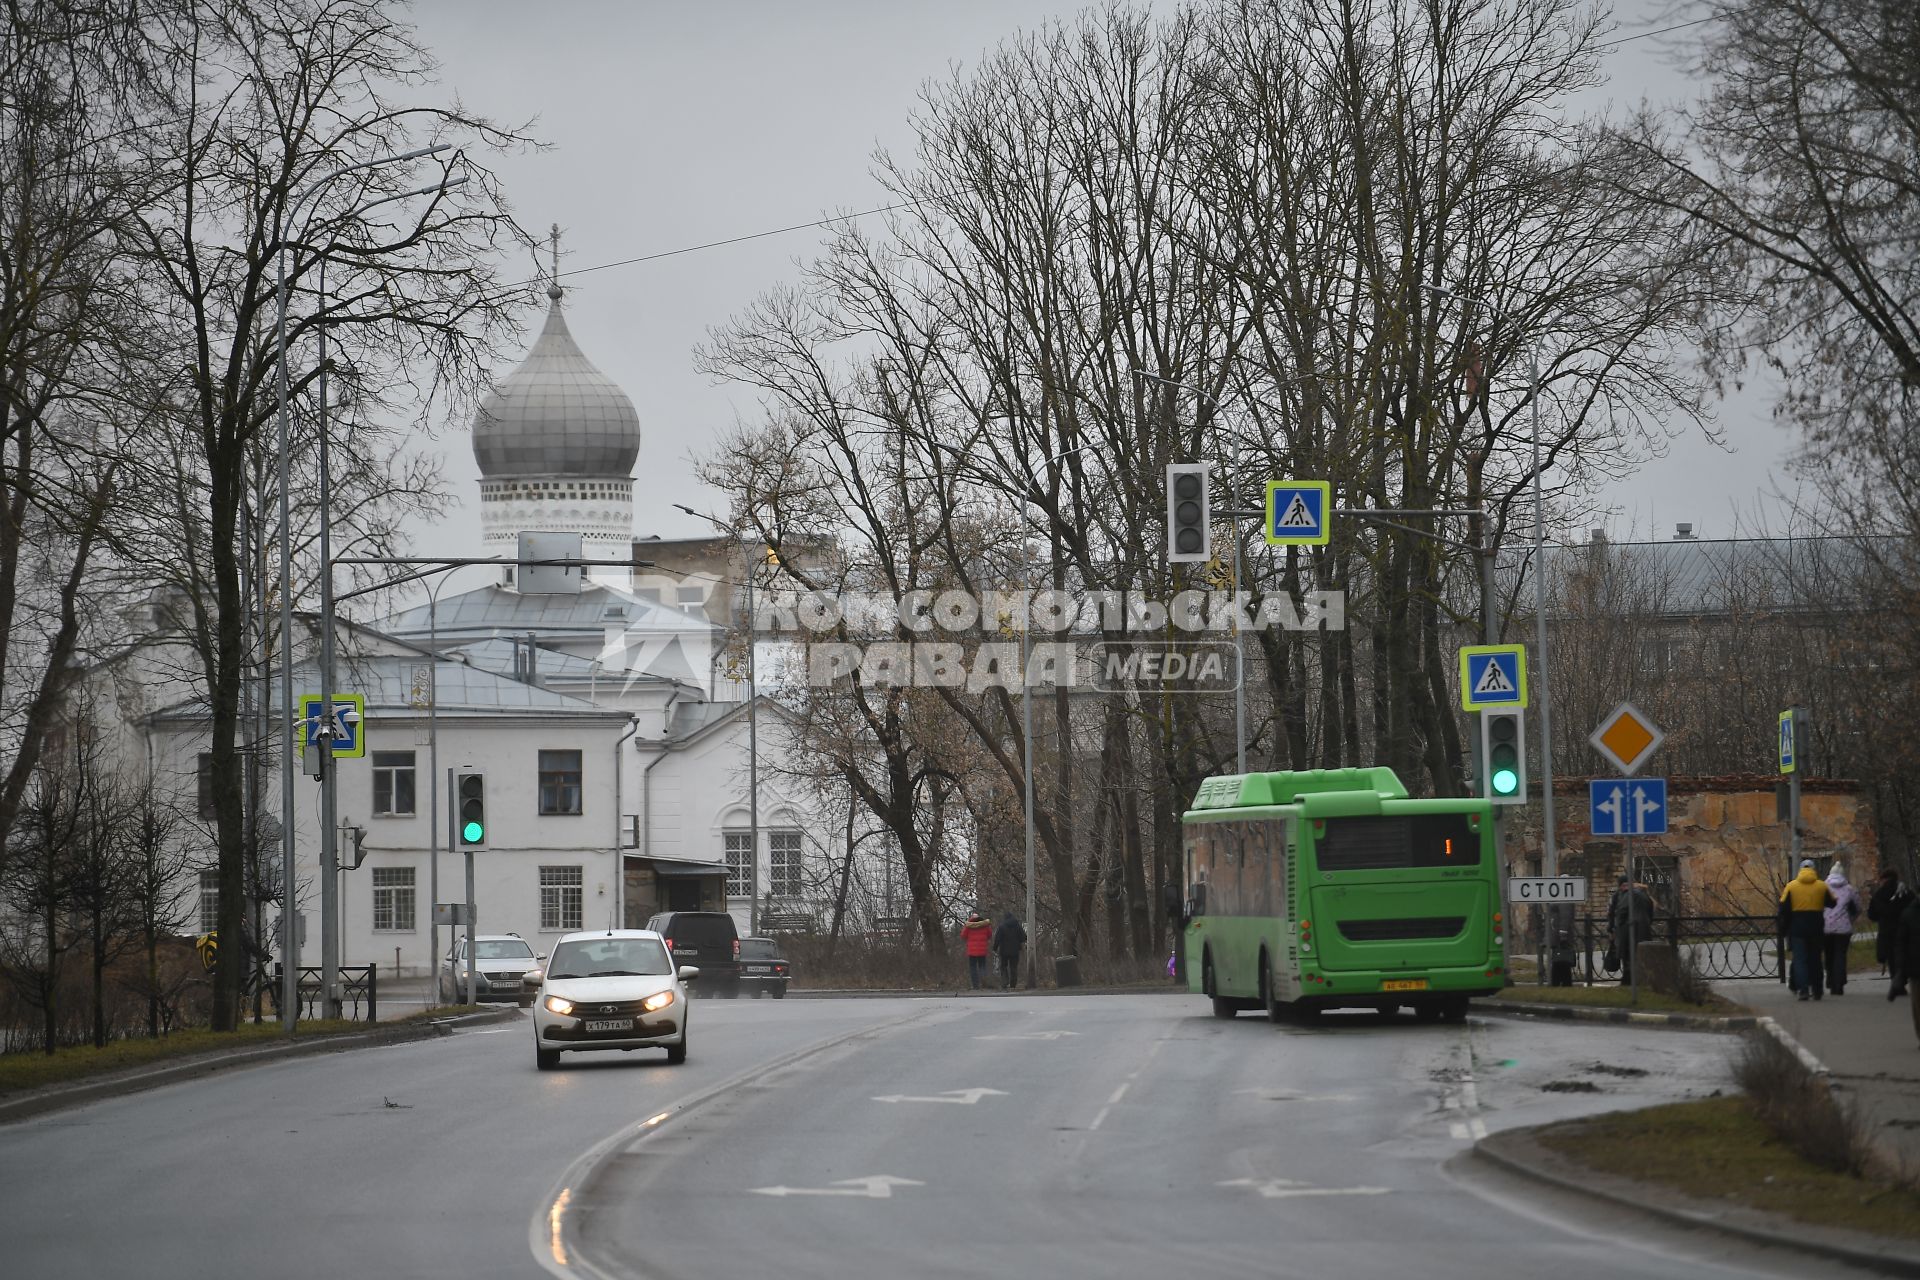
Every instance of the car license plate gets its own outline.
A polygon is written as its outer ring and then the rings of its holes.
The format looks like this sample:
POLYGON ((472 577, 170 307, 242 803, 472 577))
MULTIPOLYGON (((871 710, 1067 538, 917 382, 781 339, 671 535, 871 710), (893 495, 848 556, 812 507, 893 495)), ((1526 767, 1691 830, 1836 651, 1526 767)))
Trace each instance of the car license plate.
POLYGON ((749 965, 746 970, 751 973, 768 973, 771 971, 770 966, 764 965, 749 965))
POLYGON ((1425 990, 1429 987, 1427 980, 1407 979, 1409 980, 1386 980, 1382 982, 1381 989, 1385 991, 1412 991, 1425 990))
POLYGON ((585 1028, 588 1033, 600 1033, 626 1031, 631 1030, 633 1025, 632 1019, 616 1019, 612 1020, 590 1020, 586 1022, 585 1028))

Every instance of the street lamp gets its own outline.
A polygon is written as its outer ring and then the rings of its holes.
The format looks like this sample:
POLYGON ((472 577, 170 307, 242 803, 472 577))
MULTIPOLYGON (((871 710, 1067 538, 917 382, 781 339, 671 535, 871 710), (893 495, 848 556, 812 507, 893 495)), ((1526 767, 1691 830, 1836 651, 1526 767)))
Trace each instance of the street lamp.
MULTIPOLYGON (((1539 409, 1541 387, 1537 342, 1529 345, 1529 366, 1533 496, 1534 500, 1533 550, 1536 614, 1536 663, 1530 679, 1540 696, 1540 752, 1543 808, 1542 873, 1547 876, 1557 875, 1557 860, 1552 751, 1550 686, 1549 682, 1546 571, 1544 551, 1543 472, 1539 409)), ((1427 285, 1422 287, 1433 296, 1457 300, 1499 314, 1476 298, 1441 286, 1427 285)))
MULTIPOLYGON (((760 851, 758 812, 757 724, 757 678, 755 657, 754 562, 742 551, 746 591, 746 640, 749 689, 748 710, 749 745, 749 936, 757 936, 760 851)), ((710 523, 726 532, 744 547, 744 538, 730 526, 716 518, 682 504, 674 503, 675 509, 710 523)))
MULTIPOLYGON (((292 680, 292 573, 290 539, 289 447, 286 256, 291 246, 282 243, 275 255, 277 312, 276 316, 277 468, 280 525, 278 530, 281 609, 281 705, 283 733, 296 734, 292 680)), ((295 919, 296 887, 292 743, 284 743, 282 753, 281 781, 283 894, 281 928, 282 968, 281 1017, 283 1028, 292 1033, 297 1016, 299 942, 295 919)), ((290 228, 303 206, 323 191, 328 184, 347 173, 402 162, 449 149, 452 144, 440 143, 398 154, 341 166, 296 192, 290 197, 281 227, 290 228)), ((323 866, 321 880, 324 895, 329 879, 323 866)), ((328 917, 323 903, 323 930, 328 917)))
MULTIPOLYGON (((317 378, 319 551, 322 568, 321 591, 320 719, 316 727, 317 755, 316 774, 321 791, 320 864, 322 871, 322 992, 324 1015, 332 1018, 340 1015, 337 980, 342 940, 335 924, 337 917, 336 887, 338 806, 336 764, 332 756, 333 722, 333 678, 335 654, 331 535, 330 431, 328 418, 326 288, 326 267, 338 240, 337 234, 320 253, 316 288, 322 314, 316 325, 319 364, 317 378)), ((467 182, 463 176, 372 200, 343 215, 340 221, 349 222, 377 206, 418 195, 442 192, 467 182)))

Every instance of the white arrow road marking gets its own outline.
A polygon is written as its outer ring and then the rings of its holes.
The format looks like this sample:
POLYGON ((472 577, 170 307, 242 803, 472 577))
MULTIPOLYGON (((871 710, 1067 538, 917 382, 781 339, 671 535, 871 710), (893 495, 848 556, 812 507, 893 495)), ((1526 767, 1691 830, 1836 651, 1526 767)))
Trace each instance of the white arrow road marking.
POLYGON ((925 1182, 888 1175, 873 1175, 866 1177, 843 1180, 818 1188, 778 1186, 752 1189, 752 1193, 777 1197, 800 1196, 816 1196, 891 1199, 894 1187, 925 1186, 925 1182))
POLYGON ((1037 1032, 1014 1034, 999 1034, 979 1035, 972 1038, 978 1040, 1005 1041, 1056 1041, 1064 1037, 1077 1035, 1081 1033, 1065 1030, 1051 1030, 1037 1032))
POLYGON ((973 1088, 948 1091, 941 1094, 928 1096, 902 1095, 875 1096, 872 1100, 887 1103, 944 1103, 966 1105, 975 1105, 985 1096, 1008 1096, 1006 1092, 990 1088, 973 1088))
POLYGON ((1349 1187, 1339 1188, 1315 1187, 1305 1183, 1284 1179, 1266 1179, 1241 1178, 1219 1182, 1215 1185, 1222 1187, 1247 1187, 1258 1191, 1263 1198, 1288 1198, 1388 1194, 1392 1189, 1383 1187, 1349 1187))

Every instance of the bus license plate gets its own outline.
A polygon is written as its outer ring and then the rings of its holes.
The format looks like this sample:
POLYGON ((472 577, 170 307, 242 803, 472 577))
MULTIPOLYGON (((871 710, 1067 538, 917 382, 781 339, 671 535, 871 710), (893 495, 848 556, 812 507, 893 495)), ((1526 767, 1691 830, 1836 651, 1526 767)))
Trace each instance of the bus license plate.
POLYGON ((1381 989, 1385 991, 1412 991, 1425 990, 1429 987, 1427 980, 1406 979, 1408 980, 1386 980, 1382 982, 1381 989))
POLYGON ((616 1020, 590 1020, 586 1022, 586 1032, 591 1033, 600 1033, 615 1032, 631 1030, 633 1024, 631 1019, 620 1019, 616 1020))

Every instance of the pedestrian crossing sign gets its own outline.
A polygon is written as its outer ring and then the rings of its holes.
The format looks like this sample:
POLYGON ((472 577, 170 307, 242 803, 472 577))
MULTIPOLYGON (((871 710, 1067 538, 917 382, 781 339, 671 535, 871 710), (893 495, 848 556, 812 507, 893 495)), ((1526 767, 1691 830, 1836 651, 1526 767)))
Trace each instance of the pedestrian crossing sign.
POLYGON ((1517 645, 1467 646, 1460 650, 1460 682, 1462 707, 1469 712, 1490 708, 1523 709, 1528 705, 1525 647, 1517 645))
POLYGON ((1331 484, 1326 481, 1273 480, 1268 482, 1263 533, 1266 543, 1275 546, 1325 545, 1330 542, 1331 484))

